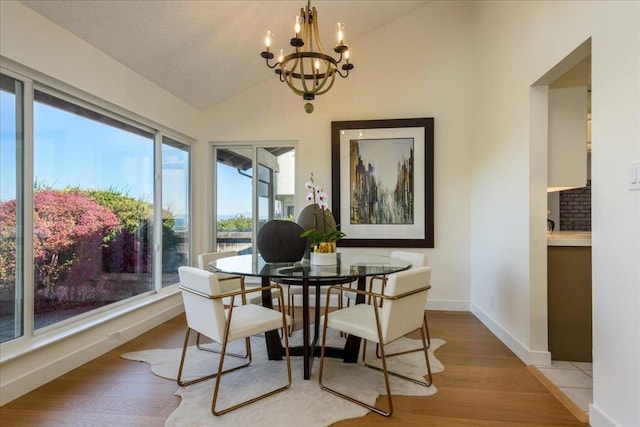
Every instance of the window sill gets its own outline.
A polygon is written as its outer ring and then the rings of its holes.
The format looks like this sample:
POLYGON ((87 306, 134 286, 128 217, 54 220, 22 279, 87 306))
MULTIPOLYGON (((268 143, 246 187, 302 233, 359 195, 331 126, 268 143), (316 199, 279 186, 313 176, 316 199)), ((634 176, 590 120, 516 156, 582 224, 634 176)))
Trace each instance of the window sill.
POLYGON ((151 295, 141 298, 100 313, 79 320, 31 338, 22 337, 0 345, 0 365, 53 344, 122 316, 164 300, 180 293, 180 291, 177 286, 171 286, 151 295))

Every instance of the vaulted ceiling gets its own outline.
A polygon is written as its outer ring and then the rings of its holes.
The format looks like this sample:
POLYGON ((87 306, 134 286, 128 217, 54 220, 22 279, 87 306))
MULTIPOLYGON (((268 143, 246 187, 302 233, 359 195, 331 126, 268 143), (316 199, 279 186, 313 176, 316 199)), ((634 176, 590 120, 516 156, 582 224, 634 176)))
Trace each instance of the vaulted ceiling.
MULTIPOLYGON (((274 77, 273 72, 267 68, 259 54, 263 49, 265 32, 270 29, 274 34, 273 50, 287 49, 295 18, 306 4, 304 0, 280 1, 130 0, 126 1, 106 0, 82 1, 54 0, 23 0, 24 4, 104 52, 108 55, 197 108, 202 109, 274 77)), ((341 1, 315 0, 310 4, 317 8, 320 34, 325 51, 330 51, 335 43, 335 23, 345 22, 347 43, 351 43, 353 63, 357 64, 357 38, 382 26, 424 5, 427 1, 341 1)))

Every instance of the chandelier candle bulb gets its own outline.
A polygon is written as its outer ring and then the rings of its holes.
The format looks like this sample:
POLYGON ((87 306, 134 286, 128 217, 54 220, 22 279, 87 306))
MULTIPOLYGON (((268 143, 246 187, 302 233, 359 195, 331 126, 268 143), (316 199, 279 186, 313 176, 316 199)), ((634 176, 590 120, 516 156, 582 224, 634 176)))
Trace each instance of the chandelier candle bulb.
POLYGON ((298 37, 301 30, 300 17, 301 16, 296 16, 296 19, 294 29, 296 39, 298 37))
POLYGON ((267 31, 267 34, 265 38, 265 42, 266 50, 269 51, 271 44, 271 39, 272 35, 271 31, 267 31))
POLYGON ((338 22, 337 25, 337 37, 338 45, 343 45, 344 43, 344 27, 342 23, 338 22))
POLYGON ((284 50, 282 49, 280 49, 279 57, 278 58, 278 62, 281 63, 283 61, 284 57, 284 50))

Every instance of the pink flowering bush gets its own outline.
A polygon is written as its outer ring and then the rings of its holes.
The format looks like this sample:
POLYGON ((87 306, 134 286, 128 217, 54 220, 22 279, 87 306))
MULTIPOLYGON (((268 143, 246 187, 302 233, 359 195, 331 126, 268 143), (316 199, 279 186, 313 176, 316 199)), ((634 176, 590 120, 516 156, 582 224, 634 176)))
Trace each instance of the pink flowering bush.
POLYGON ((16 227, 16 199, 0 203, 0 290, 13 288, 16 265, 15 259, 16 253, 15 241, 16 237, 15 233, 16 227))
MULTIPOLYGON (((144 201, 132 198, 115 190, 93 190, 37 188, 34 193, 33 241, 34 249, 35 313, 43 312, 58 308, 68 308, 96 304, 102 305, 144 292, 150 288, 152 249, 151 245, 153 212, 152 205, 144 201), (131 273, 137 275, 134 280, 126 275, 131 273)), ((13 302, 16 268, 16 200, 0 203, 0 304, 13 302)), ((176 251, 179 241, 174 229, 173 213, 163 209, 163 259, 176 251)))
MULTIPOLYGON (((45 189, 34 192, 34 253, 35 287, 49 298, 53 297, 55 291, 78 258, 79 248, 87 248, 87 243, 91 241, 101 246, 113 238, 120 224, 118 217, 108 209, 98 204, 77 190, 59 190, 45 189)), ((13 287, 15 272, 15 260, 16 201, 12 200, 0 204, 0 288, 13 287)))
POLYGON ((36 288, 45 291, 46 296, 52 297, 56 287, 77 261, 78 253, 83 241, 91 240, 95 243, 106 244, 115 234, 120 222, 117 216, 110 210, 98 204, 77 190, 41 190, 34 193, 34 248, 35 280, 36 288), (101 241, 96 242, 96 235, 101 241))

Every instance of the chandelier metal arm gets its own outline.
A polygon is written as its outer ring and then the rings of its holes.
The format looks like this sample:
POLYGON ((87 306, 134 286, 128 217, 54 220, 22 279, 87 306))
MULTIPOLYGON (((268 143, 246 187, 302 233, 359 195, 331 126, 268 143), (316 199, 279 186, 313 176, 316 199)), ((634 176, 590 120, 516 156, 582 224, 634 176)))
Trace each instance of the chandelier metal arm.
POLYGON ((265 59, 266 64, 268 68, 273 69, 279 65, 279 63, 277 62, 272 65, 269 62, 270 59, 273 59, 273 54, 270 52, 262 52, 262 55, 265 59), (265 56, 265 54, 270 54, 270 56, 265 56))
POLYGON ((351 69, 345 69, 346 73, 344 74, 338 69, 336 67, 335 72, 337 74, 341 76, 339 77, 346 78, 347 78, 349 74, 349 70, 351 69))

